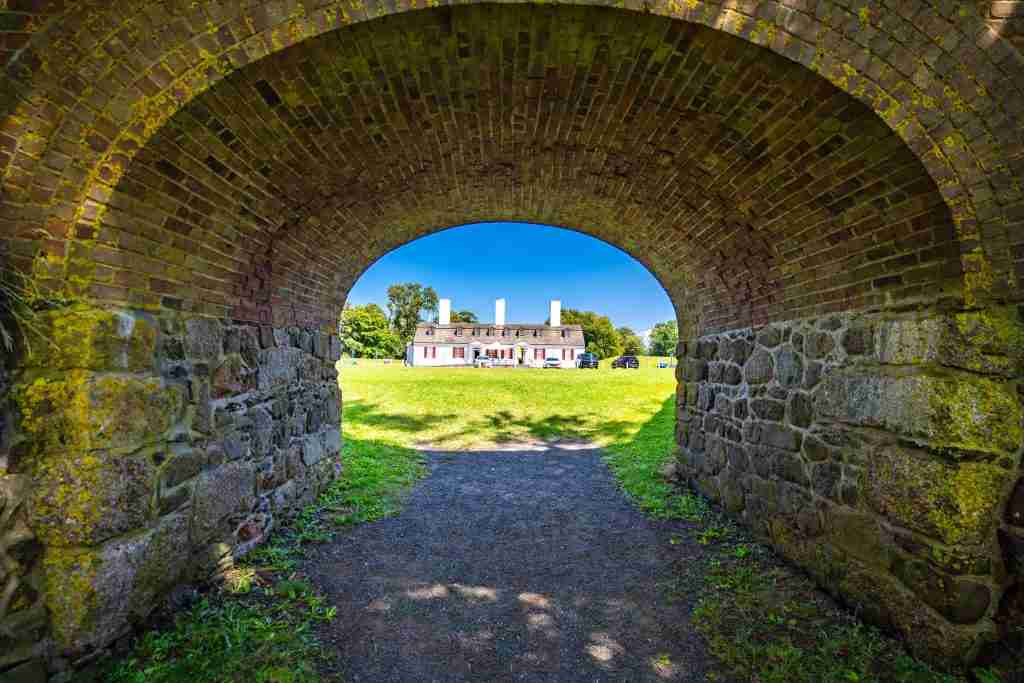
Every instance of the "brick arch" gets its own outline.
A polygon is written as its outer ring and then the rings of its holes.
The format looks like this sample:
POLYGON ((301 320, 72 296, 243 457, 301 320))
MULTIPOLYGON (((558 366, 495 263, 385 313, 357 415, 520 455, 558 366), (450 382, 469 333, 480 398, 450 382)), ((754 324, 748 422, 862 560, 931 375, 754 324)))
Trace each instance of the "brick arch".
MULTIPOLYGON (((65 266, 82 223, 90 224, 103 214, 113 188, 138 150, 181 106, 240 67, 322 33, 391 13, 372 4, 304 1, 285 11, 280 4, 255 2, 243 7, 182 2, 138 3, 129 22, 100 2, 77 3, 44 24, 35 39, 9 63, 7 87, 21 95, 21 102, 5 125, 12 135, 0 160, 5 169, 4 226, 16 257, 31 253, 39 227, 57 238, 42 245, 50 255, 49 273, 59 280, 67 276, 65 266)), ((963 245, 966 293, 971 300, 990 292, 1017 298, 1019 189, 1012 180, 1018 166, 1019 132, 1007 123, 1022 109, 1019 55, 972 11, 935 7, 923 0, 855 12, 840 2, 713 3, 688 1, 644 5, 645 12, 709 26, 767 48, 813 70, 876 111, 920 158, 948 203, 963 245)))
POLYGON ((242 320, 332 327, 347 281, 386 250, 431 230, 477 220, 528 220, 578 228, 627 249, 654 271, 702 332, 957 293, 960 268, 955 225, 934 182, 919 161, 870 109, 803 67, 720 31, 657 17, 569 6, 556 9, 446 8, 372 22, 322 35, 261 60, 193 99, 139 151, 107 202, 97 229, 80 225, 88 242, 78 247, 76 273, 106 299, 173 307, 242 320), (133 254, 151 258, 128 268, 133 254))

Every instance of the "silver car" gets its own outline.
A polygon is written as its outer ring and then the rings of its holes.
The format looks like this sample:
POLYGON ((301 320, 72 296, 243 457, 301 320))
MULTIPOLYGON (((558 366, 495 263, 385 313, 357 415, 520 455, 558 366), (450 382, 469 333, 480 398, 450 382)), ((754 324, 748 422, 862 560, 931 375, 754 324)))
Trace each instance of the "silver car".
POLYGON ((545 359, 543 366, 545 368, 561 368, 562 364, 561 360, 556 357, 549 357, 545 359))
POLYGON ((493 359, 489 357, 485 356, 479 356, 473 360, 474 367, 480 368, 485 367, 493 367, 494 363, 493 359))

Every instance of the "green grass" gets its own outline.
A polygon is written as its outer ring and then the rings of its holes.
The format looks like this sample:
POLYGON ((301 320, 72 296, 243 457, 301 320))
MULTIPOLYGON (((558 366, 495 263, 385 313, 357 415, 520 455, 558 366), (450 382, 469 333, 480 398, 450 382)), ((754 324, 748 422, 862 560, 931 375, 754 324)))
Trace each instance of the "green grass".
POLYGON ((408 446, 428 446, 440 448, 482 448, 512 442, 535 442, 562 439, 588 440, 600 444, 622 442, 634 436, 675 391, 674 370, 656 368, 656 359, 646 359, 640 370, 558 370, 495 368, 405 368, 399 363, 387 364, 359 359, 356 366, 339 363, 346 433, 354 438, 381 441, 408 446))

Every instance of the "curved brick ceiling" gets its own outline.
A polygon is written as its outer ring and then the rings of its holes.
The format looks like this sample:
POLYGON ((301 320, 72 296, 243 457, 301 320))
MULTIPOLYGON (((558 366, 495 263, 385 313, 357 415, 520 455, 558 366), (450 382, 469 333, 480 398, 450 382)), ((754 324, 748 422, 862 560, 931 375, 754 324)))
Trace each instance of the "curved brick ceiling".
POLYGON ((317 37, 240 69, 190 103, 159 131, 126 171, 106 211, 80 275, 109 285, 108 295, 249 319, 269 316, 328 324, 354 279, 386 251, 438 229, 473 221, 510 219, 543 222, 581 230, 625 249, 652 269, 686 316, 708 330, 938 295, 956 290, 960 275, 959 251, 949 211, 922 164, 874 113, 809 70, 745 41, 705 27, 610 9, 487 5, 421 11, 360 24, 317 37))

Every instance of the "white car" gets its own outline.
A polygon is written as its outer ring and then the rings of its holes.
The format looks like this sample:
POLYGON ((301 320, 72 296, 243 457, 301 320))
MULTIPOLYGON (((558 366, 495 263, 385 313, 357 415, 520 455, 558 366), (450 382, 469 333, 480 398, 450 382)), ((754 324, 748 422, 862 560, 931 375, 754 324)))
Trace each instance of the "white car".
POLYGON ((478 368, 485 367, 493 367, 494 363, 493 359, 489 357, 485 356, 479 356, 473 360, 473 366, 478 368))
POLYGON ((545 368, 561 368, 561 360, 556 357, 549 357, 545 359, 543 366, 545 368))

